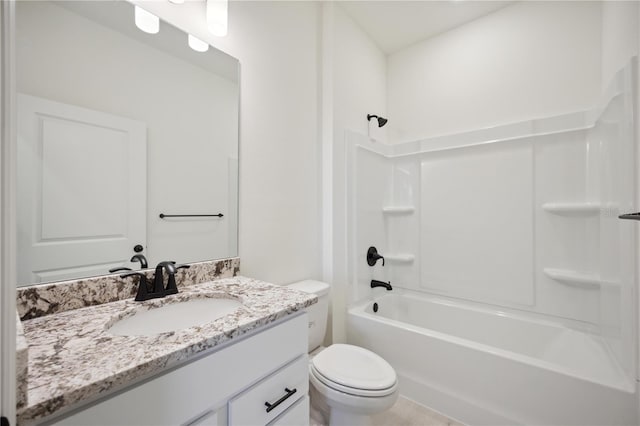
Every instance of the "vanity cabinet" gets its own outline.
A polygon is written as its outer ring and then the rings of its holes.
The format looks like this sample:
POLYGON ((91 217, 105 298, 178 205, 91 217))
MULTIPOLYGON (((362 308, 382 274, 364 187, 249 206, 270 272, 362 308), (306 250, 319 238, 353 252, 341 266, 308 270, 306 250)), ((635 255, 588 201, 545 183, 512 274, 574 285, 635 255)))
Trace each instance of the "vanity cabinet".
POLYGON ((308 330, 307 313, 302 313, 283 320, 236 342, 200 356, 196 359, 95 402, 92 406, 79 408, 75 411, 45 423, 59 425, 183 425, 187 426, 238 425, 306 425, 309 421, 307 334, 308 330))

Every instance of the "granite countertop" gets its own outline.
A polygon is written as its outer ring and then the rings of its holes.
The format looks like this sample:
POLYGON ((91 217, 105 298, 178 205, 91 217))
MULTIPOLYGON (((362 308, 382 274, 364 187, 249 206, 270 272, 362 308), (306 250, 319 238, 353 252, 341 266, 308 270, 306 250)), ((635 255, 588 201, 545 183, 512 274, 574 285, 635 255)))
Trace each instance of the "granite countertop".
POLYGON ((224 343, 307 307, 317 302, 317 296, 245 277, 237 276, 183 287, 178 294, 142 302, 136 302, 130 299, 70 310, 23 321, 24 335, 28 344, 28 357, 27 402, 18 412, 18 424, 31 423, 71 406, 77 406, 83 401, 92 400, 106 392, 112 391, 181 363, 196 354, 224 343), (137 311, 150 309, 172 303, 200 298, 228 298, 240 301, 243 305, 232 313, 207 324, 150 336, 118 336, 108 332, 108 327, 118 320, 132 315, 137 311))

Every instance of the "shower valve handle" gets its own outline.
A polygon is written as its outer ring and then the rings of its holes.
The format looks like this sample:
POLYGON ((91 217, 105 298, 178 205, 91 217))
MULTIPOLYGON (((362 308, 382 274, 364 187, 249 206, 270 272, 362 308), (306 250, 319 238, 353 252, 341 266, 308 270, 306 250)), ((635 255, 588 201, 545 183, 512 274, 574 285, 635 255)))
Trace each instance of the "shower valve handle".
POLYGON ((382 259, 382 267, 383 265, 384 267, 385 263, 384 257, 379 254, 376 248, 377 247, 372 246, 368 248, 366 260, 367 258, 367 264, 370 266, 374 266, 379 259, 382 259))

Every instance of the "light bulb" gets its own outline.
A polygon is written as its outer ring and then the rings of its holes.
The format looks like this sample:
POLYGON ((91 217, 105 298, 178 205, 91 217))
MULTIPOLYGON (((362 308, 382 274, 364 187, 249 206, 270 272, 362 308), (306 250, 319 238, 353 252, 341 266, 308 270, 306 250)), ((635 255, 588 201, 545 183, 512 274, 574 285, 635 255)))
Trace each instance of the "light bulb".
POLYGON ((188 34, 188 45, 194 50, 198 52, 205 52, 209 49, 209 44, 197 38, 190 34, 188 34))
POLYGON ((135 23, 138 28, 146 33, 155 34, 159 32, 159 18, 151 13, 143 9, 138 6, 135 6, 135 23))
POLYGON ((170 0, 168 1, 174 4, 183 4, 184 2, 184 0, 170 0))
POLYGON ((228 0, 207 0, 206 7, 206 16, 208 29, 213 35, 222 37, 227 35, 228 25, 228 0))

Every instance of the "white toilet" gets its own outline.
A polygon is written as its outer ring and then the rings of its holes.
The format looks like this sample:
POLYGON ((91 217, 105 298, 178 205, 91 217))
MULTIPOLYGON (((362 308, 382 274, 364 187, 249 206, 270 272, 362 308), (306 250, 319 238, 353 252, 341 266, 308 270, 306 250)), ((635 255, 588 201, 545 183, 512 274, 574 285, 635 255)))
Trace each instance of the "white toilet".
POLYGON ((309 348, 310 361, 309 368, 311 405, 313 409, 318 410, 330 426, 362 426, 371 424, 371 416, 386 410, 393 406, 398 397, 398 386, 396 372, 383 358, 364 348, 345 344, 334 344, 326 348, 320 347, 325 336, 329 303, 329 285, 322 282, 307 280, 290 284, 290 287, 300 291, 318 294, 319 302, 307 309, 309 318, 309 348))

